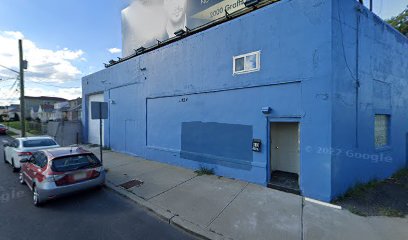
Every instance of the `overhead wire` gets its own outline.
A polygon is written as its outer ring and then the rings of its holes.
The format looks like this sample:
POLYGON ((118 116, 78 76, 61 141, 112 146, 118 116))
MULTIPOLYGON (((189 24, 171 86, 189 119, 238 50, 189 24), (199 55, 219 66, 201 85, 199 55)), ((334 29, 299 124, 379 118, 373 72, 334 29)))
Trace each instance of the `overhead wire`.
POLYGON ((12 96, 14 92, 18 92, 18 89, 16 88, 18 81, 19 80, 15 80, 15 81, 11 86, 8 91, 8 93, 4 99, 5 100, 19 99, 17 98, 19 97, 14 97, 16 98, 12 97, 12 96))
POLYGON ((68 89, 79 88, 79 86, 77 87, 72 87, 60 86, 49 84, 39 82, 33 81, 29 81, 30 83, 46 86, 51 87, 64 89, 68 89))

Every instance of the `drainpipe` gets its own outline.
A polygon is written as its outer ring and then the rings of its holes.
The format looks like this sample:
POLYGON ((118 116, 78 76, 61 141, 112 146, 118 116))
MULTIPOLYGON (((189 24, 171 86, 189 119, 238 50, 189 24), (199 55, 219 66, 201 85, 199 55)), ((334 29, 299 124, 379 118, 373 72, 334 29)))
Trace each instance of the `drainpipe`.
POLYGON ((359 90, 360 86, 359 69, 359 38, 360 18, 360 12, 362 11, 360 7, 359 7, 357 11, 357 17, 356 36, 356 81, 355 85, 356 91, 356 97, 355 101, 356 101, 355 115, 356 127, 355 131, 356 143, 356 148, 359 148, 359 132, 358 128, 359 124, 359 90))

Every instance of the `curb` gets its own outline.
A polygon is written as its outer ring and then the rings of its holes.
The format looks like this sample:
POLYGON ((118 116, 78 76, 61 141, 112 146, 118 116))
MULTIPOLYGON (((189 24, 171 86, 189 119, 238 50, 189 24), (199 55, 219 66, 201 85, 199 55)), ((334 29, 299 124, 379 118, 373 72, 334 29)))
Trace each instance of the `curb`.
POLYGON ((218 233, 212 232, 184 219, 178 215, 170 212, 169 210, 166 210, 147 201, 124 189, 116 186, 107 179, 106 183, 106 187, 131 200, 135 202, 141 206, 152 212, 156 215, 161 219, 165 221, 169 224, 173 225, 193 235, 202 239, 211 240, 219 240, 228 239, 218 233))

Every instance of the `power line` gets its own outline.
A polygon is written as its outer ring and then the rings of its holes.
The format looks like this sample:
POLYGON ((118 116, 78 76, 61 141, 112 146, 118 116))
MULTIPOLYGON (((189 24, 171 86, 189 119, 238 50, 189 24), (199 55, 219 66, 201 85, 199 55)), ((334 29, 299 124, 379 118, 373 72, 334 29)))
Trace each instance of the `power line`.
POLYGON ((15 80, 16 78, 15 77, 11 78, 1 78, 0 76, 0 81, 2 81, 15 80))
POLYGON ((6 100, 7 98, 11 98, 11 95, 13 95, 13 93, 18 92, 16 86, 17 88, 17 80, 11 85, 7 85, 11 87, 8 89, 6 95, 5 93, 6 98, 5 96, 6 100))
POLYGON ((20 74, 19 72, 15 70, 0 64, 0 67, 2 67, 15 73, 20 74))
POLYGON ((14 80, 16 81, 13 83, 8 91, 9 91, 6 97, 6 99, 12 98, 11 97, 11 95, 14 93, 12 92, 17 92, 17 89, 18 88, 14 89, 17 85, 18 80, 14 80))
POLYGON ((67 89, 80 88, 79 86, 77 87, 69 87, 59 86, 48 84, 38 82, 32 81, 28 81, 34 84, 37 84, 50 87, 58 88, 67 89))
POLYGON ((13 83, 14 84, 1 85, 1 87, 9 87, 15 84, 13 83))

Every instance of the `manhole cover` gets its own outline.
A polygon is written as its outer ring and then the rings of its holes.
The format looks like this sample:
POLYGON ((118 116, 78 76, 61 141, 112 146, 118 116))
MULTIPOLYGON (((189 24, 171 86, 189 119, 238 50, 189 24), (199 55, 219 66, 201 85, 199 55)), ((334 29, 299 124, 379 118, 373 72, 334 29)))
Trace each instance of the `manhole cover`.
POLYGON ((137 179, 133 180, 132 180, 124 183, 118 186, 124 187, 122 188, 129 189, 135 187, 140 187, 143 183, 143 181, 139 180, 135 180, 137 179))

